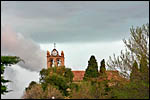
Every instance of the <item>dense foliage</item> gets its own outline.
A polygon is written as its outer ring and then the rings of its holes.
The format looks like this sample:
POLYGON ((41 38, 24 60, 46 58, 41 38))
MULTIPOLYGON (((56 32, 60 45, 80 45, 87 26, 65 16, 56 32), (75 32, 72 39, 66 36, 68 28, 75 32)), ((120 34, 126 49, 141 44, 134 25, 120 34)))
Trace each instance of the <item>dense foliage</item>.
POLYGON ((139 74, 139 70, 138 65, 136 61, 135 60, 132 67, 132 71, 130 75, 130 81, 134 81, 134 80, 138 79, 139 74))
MULTIPOLYGON (((41 99, 47 98, 47 99, 52 97, 52 95, 56 98, 65 98, 65 96, 68 96, 70 92, 69 90, 73 88, 78 88, 76 84, 74 83, 72 83, 73 78, 73 74, 70 68, 65 68, 65 66, 62 66, 58 67, 53 67, 46 69, 42 69, 40 72, 40 78, 39 83, 40 87, 39 88, 41 89, 40 92, 42 91, 43 92, 42 96, 36 98, 43 98, 41 99), (55 91, 51 92, 47 90, 48 88, 52 89, 49 87, 53 87, 56 92, 56 95, 54 95, 55 91)), ((30 89, 35 88, 37 87, 31 87, 36 84, 37 84, 36 82, 32 81, 26 89, 25 93, 23 97, 24 98, 30 98, 30 96, 28 95, 33 93, 33 95, 35 94, 31 91, 34 91, 34 89, 32 90, 30 89)))
POLYGON ((51 85, 48 85, 46 89, 45 88, 45 92, 43 89, 41 84, 33 84, 31 88, 26 90, 22 98, 25 99, 53 99, 51 98, 55 97, 55 99, 63 99, 64 97, 60 91, 51 85))
POLYGON ((120 69, 121 72, 124 77, 128 78, 131 80, 127 83, 129 84, 121 85, 119 84, 115 86, 112 90, 112 98, 119 99, 148 99, 149 97, 149 48, 149 24, 146 24, 141 27, 137 27, 136 29, 132 27, 130 30, 131 34, 131 38, 128 41, 124 40, 124 42, 126 45, 127 46, 126 53, 121 52, 121 56, 118 56, 117 59, 114 55, 114 60, 113 60, 110 58, 108 65, 111 69, 120 69), (132 72, 129 75, 128 71, 132 72), (121 59, 121 60, 119 59, 120 57, 121 59))
POLYGON ((77 85, 79 85, 79 89, 77 90, 73 89, 70 97, 72 99, 105 99, 110 97, 110 88, 108 86, 108 82, 106 81, 101 82, 93 81, 94 82, 90 81, 84 81, 79 84, 77 85))
POLYGON ((86 80, 90 78, 95 78, 99 76, 98 69, 97 60, 96 62, 95 56, 92 55, 90 58, 89 62, 88 60, 88 65, 86 71, 85 70, 84 80, 86 80))

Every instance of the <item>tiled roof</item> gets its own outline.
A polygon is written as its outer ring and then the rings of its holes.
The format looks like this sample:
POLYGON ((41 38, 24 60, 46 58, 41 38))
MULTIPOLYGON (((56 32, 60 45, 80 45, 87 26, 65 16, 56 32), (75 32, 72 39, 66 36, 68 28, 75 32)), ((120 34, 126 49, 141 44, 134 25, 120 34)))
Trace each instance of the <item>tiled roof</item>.
MULTIPOLYGON (((116 71, 108 70, 107 72, 106 70, 107 77, 108 75, 107 79, 109 80, 113 79, 117 80, 121 78, 120 77, 118 71, 116 71)), ((85 72, 86 71, 72 71, 74 75, 73 81, 78 81, 83 80, 83 79, 85 72)))
POLYGON ((78 81, 83 80, 84 75, 85 71, 72 71, 74 75, 73 81, 78 81))

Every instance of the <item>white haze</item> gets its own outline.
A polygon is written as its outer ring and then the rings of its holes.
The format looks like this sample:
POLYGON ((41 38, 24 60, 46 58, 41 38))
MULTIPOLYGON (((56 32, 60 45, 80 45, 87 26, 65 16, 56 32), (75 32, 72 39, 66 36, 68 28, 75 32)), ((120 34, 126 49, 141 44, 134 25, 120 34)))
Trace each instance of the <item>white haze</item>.
POLYGON ((2 95, 2 99, 18 99, 22 97, 26 87, 28 87, 28 86, 31 81, 35 81, 38 82, 39 80, 39 73, 37 72, 30 71, 21 67, 17 65, 13 65, 10 67, 6 67, 4 74, 5 79, 11 80, 12 81, 8 83, 8 90, 12 90, 12 91, 7 93, 4 95, 2 95))

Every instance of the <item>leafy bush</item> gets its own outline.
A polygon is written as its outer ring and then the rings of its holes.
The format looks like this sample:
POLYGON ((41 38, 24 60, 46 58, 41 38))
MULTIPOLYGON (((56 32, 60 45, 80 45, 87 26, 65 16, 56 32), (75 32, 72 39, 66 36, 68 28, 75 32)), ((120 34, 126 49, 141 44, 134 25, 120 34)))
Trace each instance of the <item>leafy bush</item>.
POLYGON ((41 75, 40 79, 40 83, 41 83, 44 90, 47 88, 48 84, 50 84, 54 86, 58 89, 63 93, 63 95, 67 96, 68 95, 67 88, 71 87, 70 86, 71 83, 72 85, 73 74, 70 68, 60 67, 51 67, 53 68, 43 69, 40 71, 40 77, 41 75))
POLYGON ((35 84, 31 86, 33 87, 31 88, 26 90, 22 98, 25 99, 52 99, 53 96, 55 99, 63 99, 64 97, 60 91, 51 85, 48 85, 45 91, 43 89, 41 85, 42 84, 35 84))
POLYGON ((79 85, 79 86, 78 90, 73 89, 73 90, 70 97, 72 98, 70 99, 108 99, 110 96, 110 91, 111 91, 109 87, 108 86, 106 81, 100 82, 92 81, 94 82, 88 81, 82 81, 79 85))

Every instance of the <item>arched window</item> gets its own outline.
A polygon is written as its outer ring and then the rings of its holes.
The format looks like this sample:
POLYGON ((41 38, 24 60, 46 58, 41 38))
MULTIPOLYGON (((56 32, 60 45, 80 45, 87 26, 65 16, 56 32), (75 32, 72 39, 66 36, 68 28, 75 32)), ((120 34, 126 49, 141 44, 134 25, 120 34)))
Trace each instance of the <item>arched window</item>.
POLYGON ((61 64, 61 60, 59 59, 57 59, 57 63, 59 67, 61 64))
POLYGON ((54 67, 54 61, 55 60, 51 59, 51 66, 54 67))

